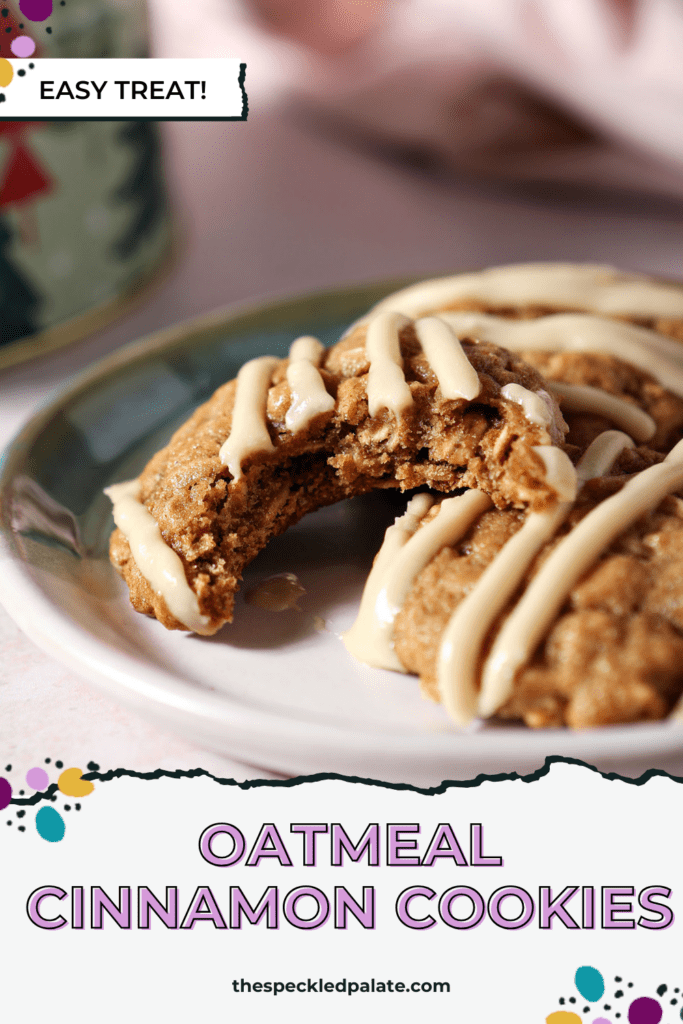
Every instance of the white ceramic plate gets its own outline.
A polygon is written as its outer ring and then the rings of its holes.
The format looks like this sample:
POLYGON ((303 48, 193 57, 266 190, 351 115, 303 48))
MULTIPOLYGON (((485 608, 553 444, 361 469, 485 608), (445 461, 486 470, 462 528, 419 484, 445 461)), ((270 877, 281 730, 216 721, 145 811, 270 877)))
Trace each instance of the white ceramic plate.
POLYGON ((7 451, 0 486, 3 531, 0 537, 0 599, 17 622, 42 648, 113 695, 209 747, 287 775, 332 772, 423 786, 495 772, 529 772, 543 765, 546 756, 559 754, 630 775, 683 760, 683 728, 672 722, 580 732, 529 730, 518 726, 487 725, 460 732, 437 706, 420 698, 416 678, 368 668, 351 660, 338 635, 353 622, 362 587, 385 527, 397 512, 396 497, 372 496, 331 508, 309 517, 274 543, 247 571, 243 593, 269 574, 295 572, 306 591, 298 610, 270 613, 239 599, 234 623, 208 639, 171 632, 131 610, 126 590, 105 556, 112 522, 104 485, 136 474, 181 421, 246 359, 264 353, 284 354, 295 335, 312 333, 331 343, 347 323, 390 289, 385 285, 308 297, 244 312, 215 315, 132 346, 88 371, 70 390, 32 420, 7 451))

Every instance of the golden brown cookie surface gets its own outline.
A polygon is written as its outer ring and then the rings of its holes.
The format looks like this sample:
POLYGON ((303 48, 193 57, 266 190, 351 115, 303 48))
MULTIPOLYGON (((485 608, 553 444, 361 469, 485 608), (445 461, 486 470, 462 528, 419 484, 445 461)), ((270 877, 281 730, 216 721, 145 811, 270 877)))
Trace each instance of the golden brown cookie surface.
MULTIPOLYGON (((683 287, 601 267, 534 265, 503 268, 417 284, 386 298, 370 315, 391 310, 418 317, 436 315, 452 325, 459 338, 493 342, 510 348, 543 374, 569 425, 567 441, 577 459, 603 432, 617 428, 648 444, 648 451, 624 452, 618 464, 621 473, 644 469, 664 456, 682 439, 683 419, 683 287)), ((678 609, 683 599, 683 583, 674 543, 668 548, 660 531, 681 541, 674 497, 647 513, 657 528, 643 520, 612 540, 585 574, 597 606, 578 607, 587 594, 576 582, 545 632, 543 644, 515 670, 512 692, 494 708, 501 717, 520 718, 532 726, 569 724, 576 727, 664 717, 683 688, 683 673, 679 668, 683 628, 678 609), (640 555, 622 552, 640 531, 648 530, 640 555), (653 635, 651 658, 647 656, 648 633, 653 635), (666 580, 666 600, 661 599, 661 580, 666 580)), ((484 507, 465 531, 430 554, 418 578, 406 590, 391 578, 387 590, 375 579, 380 604, 401 593, 400 608, 394 608, 394 652, 388 650, 380 615, 371 628, 361 615, 347 643, 353 653, 372 664, 406 668, 420 675, 427 694, 444 700, 444 661, 447 654, 453 679, 482 678, 501 676, 489 662, 503 657, 494 639, 547 557, 615 482, 589 482, 577 504, 540 547, 486 630, 474 669, 461 670, 452 649, 461 642, 464 660, 485 608, 483 577, 495 561, 507 567, 498 578, 499 588, 515 571, 514 551, 525 552, 522 530, 533 539, 534 526, 522 512, 484 507), (461 605, 474 608, 473 615, 457 614, 461 605), (361 649, 368 638, 371 650, 365 657, 361 649), (481 598, 474 605, 470 596, 475 589, 481 598)), ((467 720, 468 714, 455 700, 449 710, 457 720, 467 720)), ((367 326, 368 316, 349 331, 348 345, 367 326)), ((409 565, 408 549, 419 549, 412 540, 398 557, 404 567, 409 565)), ((436 519, 438 505, 425 516, 416 533, 436 519)), ((514 636, 505 635, 507 646, 514 648, 514 636)), ((429 549, 425 529, 422 546, 429 549)))
MULTIPOLYGON (((532 727, 568 725, 581 728, 666 717, 683 691, 683 512, 683 498, 671 494, 609 544, 571 590, 543 640, 516 677, 512 694, 496 711, 500 718, 520 719, 532 727)), ((419 675, 426 695, 439 700, 438 661, 442 639, 451 615, 526 521, 523 512, 489 509, 482 514, 456 546, 443 548, 418 577, 395 621, 394 638, 396 652, 407 669, 419 675)), ((549 556, 587 514, 631 476, 591 481, 558 531, 533 560, 514 595, 488 630, 479 658, 479 672, 490 654, 493 640, 549 556)), ((639 454, 645 464, 655 457, 642 450, 639 454)))
MULTIPOLYGON (((292 363, 284 359, 252 368, 264 374, 261 447, 246 453, 232 474, 220 453, 233 435, 235 405, 240 401, 237 380, 224 385, 191 418, 140 474, 138 499, 159 530, 162 541, 182 559, 185 578, 211 631, 232 617, 233 600, 244 568, 268 541, 313 509, 377 488, 396 487, 406 490, 425 485, 446 493, 463 486, 477 486, 489 492, 497 504, 542 509, 556 502, 558 486, 539 452, 553 448, 550 435, 561 436, 562 420, 550 397, 540 401, 548 422, 530 422, 522 405, 503 396, 503 389, 512 384, 533 396, 545 389, 541 376, 514 354, 490 344, 466 343, 461 347, 478 383, 475 398, 444 398, 439 381, 409 323, 400 329, 401 374, 410 404, 398 414, 386 407, 369 414, 370 362, 364 347, 343 342, 322 356, 318 375, 335 404, 296 431, 288 428, 286 419, 296 397, 287 375, 292 363)), ((120 528, 112 535, 111 558, 128 585, 135 609, 155 616, 169 628, 186 628, 133 557, 129 542, 120 528)), ((559 449, 552 449, 563 467, 571 465, 559 449)))

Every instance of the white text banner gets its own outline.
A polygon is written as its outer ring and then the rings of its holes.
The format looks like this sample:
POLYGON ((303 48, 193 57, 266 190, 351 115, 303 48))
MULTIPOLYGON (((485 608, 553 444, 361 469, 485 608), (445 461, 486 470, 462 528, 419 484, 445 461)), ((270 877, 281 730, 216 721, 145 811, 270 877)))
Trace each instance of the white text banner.
POLYGON ((235 58, 168 59, 164 58, 142 59, 59 59, 11 60, 13 79, 2 90, 3 102, 0 108, 0 119, 12 120, 137 119, 170 120, 246 120, 248 109, 247 96, 244 85, 246 65, 235 58))

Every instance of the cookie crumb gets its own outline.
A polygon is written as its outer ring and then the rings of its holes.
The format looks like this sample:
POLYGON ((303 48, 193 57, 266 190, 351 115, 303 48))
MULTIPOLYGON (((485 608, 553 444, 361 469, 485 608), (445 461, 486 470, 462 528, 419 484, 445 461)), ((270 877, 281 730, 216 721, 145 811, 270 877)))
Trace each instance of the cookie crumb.
POLYGON ((267 578, 245 593, 245 600, 250 604, 271 612, 281 612, 289 610, 301 611, 298 602, 307 592, 294 573, 283 573, 267 578))

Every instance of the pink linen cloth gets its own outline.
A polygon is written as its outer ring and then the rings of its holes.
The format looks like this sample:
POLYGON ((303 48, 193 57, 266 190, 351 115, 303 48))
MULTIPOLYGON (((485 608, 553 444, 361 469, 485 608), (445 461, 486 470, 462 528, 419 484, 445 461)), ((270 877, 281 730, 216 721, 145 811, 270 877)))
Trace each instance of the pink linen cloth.
MULTIPOLYGON (((360 41, 333 56, 318 53, 300 43, 281 44, 298 50, 292 86, 312 104, 368 134, 414 149, 432 151, 456 166, 493 175, 582 179, 595 175, 595 135, 607 141, 599 178, 626 185, 655 184, 660 190, 681 192, 679 176, 683 164, 683 3, 679 0, 398 0, 389 3, 360 41), (591 150, 590 173, 585 167, 585 151, 591 150)), ((287 32, 306 38, 305 22, 287 32)), ((336 1, 337 10, 364 6, 336 1)), ((277 0, 262 0, 262 6, 279 7, 277 0)))

